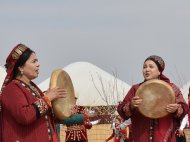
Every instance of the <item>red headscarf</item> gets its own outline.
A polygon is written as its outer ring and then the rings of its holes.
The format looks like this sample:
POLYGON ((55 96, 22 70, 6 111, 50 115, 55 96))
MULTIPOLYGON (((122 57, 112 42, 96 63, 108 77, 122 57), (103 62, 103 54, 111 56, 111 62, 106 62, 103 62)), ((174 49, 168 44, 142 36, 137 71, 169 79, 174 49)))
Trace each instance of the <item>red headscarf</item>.
POLYGON ((20 57, 26 50, 27 48, 28 50, 28 47, 22 44, 17 44, 19 45, 15 46, 8 56, 6 60, 6 64, 5 65, 7 74, 5 78, 4 82, 2 86, 1 91, 3 91, 4 87, 11 81, 13 76, 13 72, 15 65, 20 57))

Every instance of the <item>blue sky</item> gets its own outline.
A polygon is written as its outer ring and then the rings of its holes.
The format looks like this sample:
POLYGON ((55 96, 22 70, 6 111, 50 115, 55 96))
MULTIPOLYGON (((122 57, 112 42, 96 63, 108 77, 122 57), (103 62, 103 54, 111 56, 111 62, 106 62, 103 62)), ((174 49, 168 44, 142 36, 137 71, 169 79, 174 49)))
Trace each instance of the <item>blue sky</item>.
POLYGON ((164 72, 173 82, 180 86, 190 81, 190 66, 188 62, 189 58, 190 44, 189 36, 190 34, 190 1, 164 0, 157 1, 145 0, 141 1, 133 0, 123 0, 119 1, 113 0, 75 0, 39 1, 35 0, 31 1, 15 1, 7 0, 0 3, 0 16, 1 20, 0 25, 0 66, 4 65, 6 57, 14 46, 19 43, 25 44, 36 52, 41 64, 41 69, 39 77, 35 82, 39 83, 47 78, 55 68, 62 68, 74 62, 81 61, 86 61, 91 63, 110 73, 117 72, 120 79, 130 84, 137 83, 142 81, 142 65, 146 57, 153 54, 163 57, 166 63, 166 68, 164 72))

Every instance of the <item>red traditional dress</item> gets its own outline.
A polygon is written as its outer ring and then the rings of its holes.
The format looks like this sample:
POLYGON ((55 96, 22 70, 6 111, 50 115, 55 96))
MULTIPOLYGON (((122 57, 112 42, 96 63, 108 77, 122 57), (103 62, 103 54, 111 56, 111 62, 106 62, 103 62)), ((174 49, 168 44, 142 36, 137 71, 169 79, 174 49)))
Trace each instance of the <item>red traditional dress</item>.
POLYGON ((175 135, 176 125, 176 121, 180 119, 181 120, 187 112, 188 107, 178 87, 171 83, 170 82, 163 74, 161 79, 165 81, 170 84, 174 91, 176 96, 176 103, 180 104, 180 106, 174 114, 170 114, 163 118, 155 119, 151 119, 144 116, 139 112, 137 108, 132 110, 131 109, 131 100, 135 95, 136 92, 138 88, 142 83, 134 85, 132 87, 124 99, 122 103, 120 103, 117 110, 120 115, 123 119, 126 119, 131 118, 132 124, 132 136, 135 142, 175 142, 176 140, 175 135))
POLYGON ((2 93, 1 99, 2 107, 2 113, 1 111, 2 118, 0 123, 2 127, 2 142, 57 142, 57 139, 51 111, 51 109, 47 103, 45 102, 48 102, 44 99, 43 94, 39 89, 33 82, 32 86, 28 86, 22 82, 17 80, 14 80, 8 84, 4 89, 2 93))
POLYGON ((112 125, 113 132, 112 132, 111 136, 106 139, 106 142, 112 139, 113 138, 114 138, 114 142, 132 142, 130 134, 131 124, 127 124, 126 126, 125 122, 120 123, 116 122, 115 121, 112 125))
MULTIPOLYGON (((85 129, 89 129, 93 126, 92 125, 89 120, 89 119, 84 118, 84 122, 81 124, 72 124, 75 122, 71 123, 73 122, 66 123, 67 128, 66 133, 66 137, 65 141, 68 142, 88 142, 87 134, 87 130, 85 129)), ((85 114, 85 107, 81 106, 75 106, 77 107, 77 111, 76 114, 85 114)))

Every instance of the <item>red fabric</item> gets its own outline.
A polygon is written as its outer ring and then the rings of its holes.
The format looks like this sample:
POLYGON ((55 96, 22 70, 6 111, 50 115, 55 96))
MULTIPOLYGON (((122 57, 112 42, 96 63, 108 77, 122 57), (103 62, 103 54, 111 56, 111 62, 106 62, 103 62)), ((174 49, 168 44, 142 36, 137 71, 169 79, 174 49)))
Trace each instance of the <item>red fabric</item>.
MULTIPOLYGON (((188 104, 190 110, 190 86, 189 88, 188 99, 188 104)), ((188 122, 190 122, 190 112, 188 112, 188 122)), ((189 127, 190 129, 190 126, 189 127)))
MULTIPOLYGON (((138 109, 131 110, 130 105, 131 100, 134 96, 138 88, 141 84, 133 85, 124 99, 123 102, 119 104, 117 110, 119 111, 118 112, 122 118, 127 119, 130 117, 132 122, 132 136, 135 142, 147 142, 151 140, 149 140, 150 134, 150 123, 152 119, 145 117, 138 111, 138 109), (124 112, 123 108, 125 108, 126 111, 124 112)), ((176 141, 175 137, 176 123, 175 123, 177 119, 182 119, 187 112, 188 107, 179 89, 174 84, 170 83, 169 79, 167 77, 163 76, 162 75, 162 79, 167 82, 171 85, 176 94, 176 102, 181 104, 184 109, 184 113, 182 114, 181 114, 180 118, 176 118, 176 116, 175 114, 171 114, 163 118, 157 119, 155 121, 154 129, 153 134, 153 138, 154 142, 174 142, 176 141)))
MULTIPOLYGON (((40 116, 39 118, 36 118, 36 111, 32 104, 34 102, 38 99, 23 86, 19 83, 15 81, 12 81, 7 85, 2 93, 2 117, 1 124, 3 128, 2 136, 3 142, 14 142, 17 140, 21 142, 48 142, 48 132, 47 121, 44 116, 40 116)), ((49 122, 53 130, 55 130, 52 117, 49 114, 49 122)), ((43 97, 43 93, 37 88, 38 90, 41 94, 43 97)), ((57 142, 56 137, 53 138, 55 138, 55 142, 57 142)), ((55 131, 52 133, 56 134, 55 131)))
MULTIPOLYGON (((86 118, 84 118, 85 120, 83 121, 86 121, 82 124, 67 124, 66 137, 65 141, 67 142, 68 140, 68 142, 73 141, 83 141, 88 142, 87 131, 86 129, 91 129, 92 125, 87 117, 84 115, 86 118)), ((85 107, 83 106, 75 106, 77 111, 76 110, 76 114, 85 114, 85 107)))

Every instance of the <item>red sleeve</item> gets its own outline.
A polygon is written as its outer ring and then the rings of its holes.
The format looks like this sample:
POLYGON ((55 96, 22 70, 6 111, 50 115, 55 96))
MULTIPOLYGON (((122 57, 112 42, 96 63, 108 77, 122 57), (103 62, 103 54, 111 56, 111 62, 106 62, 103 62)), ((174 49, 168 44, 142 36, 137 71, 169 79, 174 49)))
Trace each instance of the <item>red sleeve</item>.
POLYGON ((18 85, 11 83, 5 88, 2 94, 2 101, 4 109, 9 112, 12 117, 19 123, 25 125, 29 124, 36 120, 36 111, 31 102, 30 101, 30 100, 34 100, 35 97, 30 93, 30 94, 26 94, 20 89, 18 85), (27 97, 25 96, 27 95, 27 97))
POLYGON ((175 114, 175 117, 177 117, 181 119, 182 120, 184 116, 188 113, 188 104, 186 103, 180 90, 175 84, 171 84, 172 87, 175 93, 176 99, 176 103, 180 104, 179 105, 179 106, 175 114))
POLYGON ((138 87, 138 85, 134 85, 129 91, 122 102, 118 105, 117 110, 119 114, 122 118, 126 120, 127 119, 132 115, 132 111, 130 105, 131 107, 131 100, 135 95, 135 93, 138 87))

